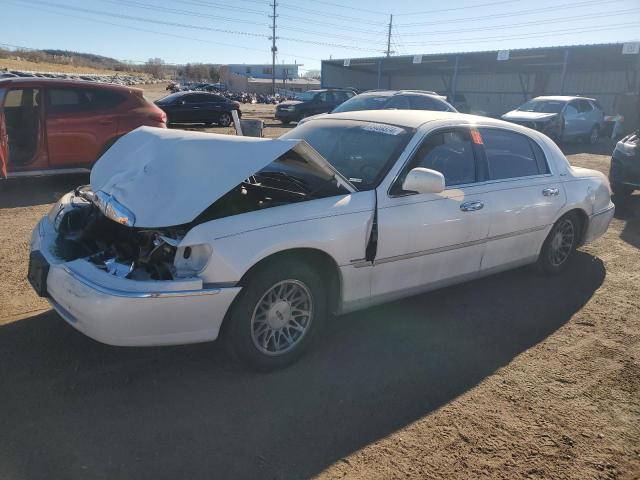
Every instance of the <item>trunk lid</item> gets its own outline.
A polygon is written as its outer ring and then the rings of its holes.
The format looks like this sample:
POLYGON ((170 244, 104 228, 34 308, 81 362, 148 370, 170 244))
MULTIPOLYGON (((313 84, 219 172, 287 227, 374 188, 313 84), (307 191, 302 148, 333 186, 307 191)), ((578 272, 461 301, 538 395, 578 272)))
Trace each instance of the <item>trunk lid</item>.
POLYGON ((352 193, 357 190, 318 153, 304 141, 289 139, 268 139, 223 135, 146 127, 140 127, 117 141, 99 160, 92 169, 90 181, 92 189, 96 194, 101 192, 133 214, 132 226, 148 228, 164 227, 189 223, 210 205, 243 181, 292 149, 305 160, 305 168, 324 179, 332 179, 352 193))

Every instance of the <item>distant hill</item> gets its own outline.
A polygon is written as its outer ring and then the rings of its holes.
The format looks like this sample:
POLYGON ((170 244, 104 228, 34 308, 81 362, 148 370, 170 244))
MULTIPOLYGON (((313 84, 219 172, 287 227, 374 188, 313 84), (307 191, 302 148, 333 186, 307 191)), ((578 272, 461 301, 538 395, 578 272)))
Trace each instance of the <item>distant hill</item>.
POLYGON ((21 49, 9 50, 0 48, 0 59, 18 59, 30 62, 79 67, 88 67, 93 69, 125 72, 126 71, 141 71, 143 66, 126 64, 116 59, 104 56, 88 53, 51 49, 36 50, 34 49, 21 49))

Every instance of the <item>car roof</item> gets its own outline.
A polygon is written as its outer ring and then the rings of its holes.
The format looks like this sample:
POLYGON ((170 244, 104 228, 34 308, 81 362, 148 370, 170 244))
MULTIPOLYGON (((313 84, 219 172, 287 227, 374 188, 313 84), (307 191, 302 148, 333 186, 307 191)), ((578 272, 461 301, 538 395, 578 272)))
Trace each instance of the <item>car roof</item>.
POLYGON ((408 128, 417 128, 428 122, 445 120, 459 120, 461 124, 478 124, 500 126, 513 129, 514 125, 513 123, 482 116, 464 114, 453 112, 449 112, 422 110, 362 110, 358 111, 343 112, 320 116, 309 120, 310 121, 335 120, 352 120, 391 124, 408 128))
POLYGON ((109 89, 126 90, 126 91, 135 90, 142 91, 142 89, 134 87, 103 82, 67 79, 48 78, 36 77, 20 77, 16 78, 0 78, 0 86, 4 87, 13 85, 17 86, 24 85, 37 85, 37 84, 49 86, 66 86, 89 87, 105 88, 109 89))
POLYGON ((569 101, 581 99, 585 100, 596 101, 595 99, 587 97, 575 96, 541 96, 533 98, 533 100, 544 100, 559 101, 563 101, 567 102, 569 101))

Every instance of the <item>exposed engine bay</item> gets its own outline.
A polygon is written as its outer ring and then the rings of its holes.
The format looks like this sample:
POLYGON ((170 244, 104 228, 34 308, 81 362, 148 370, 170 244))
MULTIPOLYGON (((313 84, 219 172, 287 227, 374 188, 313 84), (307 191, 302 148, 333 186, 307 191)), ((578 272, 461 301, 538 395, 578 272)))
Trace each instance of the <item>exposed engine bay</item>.
MULTIPOLYGON (((137 280, 169 280, 195 274, 176 270, 175 259, 179 244, 189 230, 199 224, 216 219, 297 202, 341 194, 345 191, 333 181, 303 178, 278 170, 263 170, 250 177, 221 197, 188 224, 151 229, 125 225, 107 217, 100 206, 99 196, 92 191, 90 186, 77 187, 67 202, 57 204, 49 215, 58 234, 54 254, 66 261, 84 258, 106 272, 115 276, 137 280)), ((180 254, 187 260, 192 253, 188 246, 180 254)))
POLYGON ((51 214, 58 236, 56 240, 56 255, 67 261, 84 258, 93 263, 99 268, 115 276, 143 280, 169 280, 175 278, 174 260, 178 243, 189 229, 185 227, 154 229, 140 229, 122 225, 106 217, 94 203, 93 193, 89 186, 76 188, 70 202, 51 214))

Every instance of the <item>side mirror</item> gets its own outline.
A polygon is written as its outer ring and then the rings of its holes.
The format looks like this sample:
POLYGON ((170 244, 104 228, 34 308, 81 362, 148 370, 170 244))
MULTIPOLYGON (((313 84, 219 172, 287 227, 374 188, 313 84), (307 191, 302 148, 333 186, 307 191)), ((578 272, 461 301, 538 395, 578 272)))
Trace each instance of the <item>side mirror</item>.
POLYGON ((445 187, 445 181, 444 177, 441 173, 434 170, 420 167, 416 167, 409 171, 401 186, 404 191, 415 192, 423 194, 432 193, 439 193, 443 191, 445 187))

